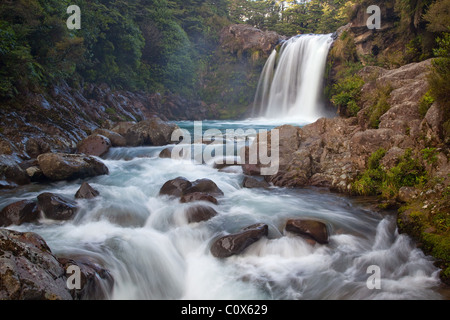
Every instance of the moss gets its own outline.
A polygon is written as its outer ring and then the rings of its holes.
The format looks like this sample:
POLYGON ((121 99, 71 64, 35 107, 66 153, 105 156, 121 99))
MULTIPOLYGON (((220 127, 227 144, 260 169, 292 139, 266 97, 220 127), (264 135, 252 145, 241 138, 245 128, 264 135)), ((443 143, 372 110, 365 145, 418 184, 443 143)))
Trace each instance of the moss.
MULTIPOLYGON (((440 276, 443 282, 450 284, 450 186, 447 186, 442 193, 435 193, 430 197, 425 193, 400 208, 397 222, 400 232, 405 232, 415 239, 426 254, 432 255, 435 260, 435 264, 441 269, 440 276)), ((421 190, 429 190, 433 188, 429 186, 421 190)))
POLYGON ((427 172, 422 164, 423 159, 420 154, 413 154, 413 149, 407 149, 399 160, 397 165, 387 170, 380 165, 380 161, 386 153, 386 149, 380 148, 369 157, 367 164, 367 168, 352 184, 352 191, 357 194, 362 195, 381 195, 383 199, 393 199, 397 198, 399 189, 404 186, 420 188, 424 187, 429 179, 427 172))
POLYGON ((431 96, 430 91, 427 91, 421 99, 419 103, 419 112, 422 118, 424 118, 428 110, 434 102, 434 98, 431 96))

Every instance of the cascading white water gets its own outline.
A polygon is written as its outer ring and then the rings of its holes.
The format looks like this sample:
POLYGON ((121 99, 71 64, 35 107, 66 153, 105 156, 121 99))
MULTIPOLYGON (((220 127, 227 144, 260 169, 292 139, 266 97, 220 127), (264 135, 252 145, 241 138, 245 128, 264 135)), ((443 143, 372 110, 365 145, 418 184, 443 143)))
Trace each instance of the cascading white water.
POLYGON ((286 41, 282 46, 279 53, 275 49, 268 59, 260 77, 254 103, 253 116, 269 119, 285 119, 291 121, 312 122, 325 115, 320 99, 326 60, 330 47, 333 41, 332 34, 322 35, 309 34, 294 37, 286 41))
MULTIPOLYGON (((89 183, 100 192, 100 198, 78 201, 80 210, 74 220, 65 222, 44 220, 37 224, 28 224, 8 227, 16 230, 36 232, 44 238, 55 255, 70 257, 90 257, 110 271, 114 279, 114 289, 106 298, 113 299, 214 299, 248 299, 440 299, 438 271, 430 258, 424 255, 406 235, 397 234, 395 217, 374 212, 343 196, 314 190, 274 188, 266 189, 248 189, 241 186, 243 177, 242 168, 236 167, 218 170, 209 165, 197 165, 191 161, 158 158, 158 154, 165 147, 140 147, 136 148, 112 148, 103 160, 110 170, 110 174, 89 179, 89 183), (206 177, 216 182, 224 195, 214 207, 218 214, 210 220, 197 223, 188 223, 185 212, 193 203, 182 203, 177 199, 159 195, 159 190, 165 181, 182 175, 191 181, 206 177), (254 223, 266 223, 269 227, 269 234, 250 246, 241 254, 225 259, 217 259, 209 252, 210 243, 219 236, 237 231, 254 223), (312 218, 327 222, 330 227, 330 243, 326 245, 312 245, 302 238, 284 231, 283 226, 288 218, 312 218), (367 267, 373 264, 381 268, 381 289, 369 289, 367 267)), ((34 199, 40 192, 54 192, 72 198, 82 181, 72 181, 26 186, 15 192, 6 192, 0 195, 0 207, 17 200, 34 199)), ((203 122, 204 127, 239 128, 249 123, 215 122, 203 122)), ((179 123, 180 127, 187 128, 191 123, 179 123)))

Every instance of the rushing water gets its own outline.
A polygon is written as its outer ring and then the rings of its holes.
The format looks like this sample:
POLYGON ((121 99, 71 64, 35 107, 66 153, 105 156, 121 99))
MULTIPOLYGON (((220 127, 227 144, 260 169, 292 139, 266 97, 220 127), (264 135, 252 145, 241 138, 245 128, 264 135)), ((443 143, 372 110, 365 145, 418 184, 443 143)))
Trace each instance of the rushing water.
MULTIPOLYGON (((69 256, 86 255, 94 258, 110 270, 115 280, 114 290, 109 298, 115 299, 440 299, 438 272, 431 260, 418 249, 408 236, 398 234, 394 215, 376 213, 346 197, 315 189, 287 189, 273 187, 269 189, 246 189, 241 186, 243 175, 240 166, 218 170, 207 164, 199 165, 189 160, 159 159, 158 154, 164 147, 139 147, 135 148, 114 148, 103 158, 110 171, 110 175, 86 179, 102 196, 89 200, 78 200, 81 209, 73 221, 59 222, 48 220, 13 228, 20 231, 32 231, 41 234, 55 254, 69 256), (208 221, 188 224, 184 212, 190 205, 157 194, 165 181, 182 175, 190 180, 210 178, 225 192, 215 209, 219 214, 208 221), (260 222, 269 224, 269 236, 248 247, 242 254, 225 259, 214 258, 208 250, 212 240, 220 235, 235 232, 243 227, 260 222), (325 221, 330 229, 330 242, 326 245, 311 245, 306 240, 283 231, 285 220, 296 217, 307 217, 325 221), (366 282, 371 275, 366 270, 371 265, 379 266, 381 273, 381 289, 369 289, 366 282)), ((82 181, 26 186, 18 191, 4 194, 0 200, 0 206, 22 199, 33 199, 40 193, 45 191, 58 193, 72 198, 82 181)), ((251 122, 215 122, 203 122, 205 128, 251 127, 251 122)), ((192 122, 180 122, 181 127, 192 129, 192 122)), ((258 128, 270 128, 271 125, 260 124, 258 128)))
POLYGON ((279 53, 275 49, 267 60, 260 77, 254 103, 253 116, 271 119, 304 120, 312 122, 325 115, 320 100, 322 92, 323 78, 328 52, 333 41, 331 34, 324 35, 308 34, 291 38, 282 45, 279 53))

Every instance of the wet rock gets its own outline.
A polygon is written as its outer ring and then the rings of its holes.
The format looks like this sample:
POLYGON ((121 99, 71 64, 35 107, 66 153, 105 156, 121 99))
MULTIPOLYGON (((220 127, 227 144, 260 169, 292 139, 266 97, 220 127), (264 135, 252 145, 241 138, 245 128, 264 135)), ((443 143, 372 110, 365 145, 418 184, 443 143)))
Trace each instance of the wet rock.
POLYGON ((114 126, 111 128, 111 132, 112 131, 119 134, 124 137, 129 129, 135 125, 136 123, 137 122, 133 122, 123 121, 124 122, 119 122, 114 126))
POLYGON ((221 237, 215 240, 212 245, 210 250, 213 256, 219 258, 224 258, 229 257, 233 255, 239 254, 243 251, 249 246, 257 241, 263 237, 268 235, 268 225, 260 223, 246 227, 239 232, 221 237))
POLYGON ((68 276, 74 273, 74 266, 79 268, 80 272, 80 289, 75 288, 70 290, 70 292, 74 300, 104 300, 108 298, 112 292, 114 285, 114 279, 109 271, 101 265, 101 263, 90 257, 74 257, 72 258, 60 258, 58 259, 65 269, 68 276))
POLYGON ((181 203, 185 203, 199 201, 205 201, 210 202, 217 205, 218 203, 217 199, 208 193, 200 192, 192 192, 194 193, 189 193, 182 196, 180 200, 181 203))
POLYGON ((41 169, 37 166, 33 166, 31 167, 30 167, 25 170, 27 175, 29 176, 32 182, 36 182, 40 181, 45 180, 45 179, 44 175, 41 169))
POLYGON ((39 218, 39 212, 36 201, 26 200, 15 202, 8 205, 0 211, 0 226, 19 225, 25 223, 36 222, 39 218))
POLYGON ((98 128, 92 133, 95 134, 101 135, 109 139, 112 147, 125 147, 126 145, 126 139, 120 134, 111 130, 103 129, 98 128))
POLYGON ((173 131, 179 128, 177 125, 162 121, 160 118, 154 117, 153 118, 139 122, 134 125, 128 129, 124 135, 128 145, 133 146, 151 145, 156 146, 161 146, 166 145, 172 143, 171 138, 173 131))
POLYGON ((328 233, 326 225, 322 222, 313 220, 297 219, 289 219, 286 223, 285 230, 296 234, 306 238, 307 239, 311 239, 316 241, 321 244, 328 244, 328 233))
POLYGON ((168 181, 164 184, 160 190, 159 194, 162 195, 166 195, 178 197, 181 197, 185 192, 188 189, 193 185, 190 181, 183 177, 178 177, 176 178, 168 181))
POLYGON ((37 197, 38 201, 38 209, 43 212, 44 216, 47 218, 55 220, 68 220, 74 217, 78 209, 76 202, 59 195, 47 192, 41 194, 37 197))
POLYGON ((245 176, 243 180, 243 187, 246 188, 267 188, 271 185, 264 180, 260 180, 250 177, 245 176))
POLYGON ((0 155, 11 155, 13 152, 13 148, 11 144, 11 143, 6 140, 2 139, 0 139, 0 155))
POLYGON ((217 211, 213 208, 209 206, 203 205, 198 205, 190 207, 186 210, 186 216, 189 223, 194 223, 208 220, 217 215, 217 211))
POLYGON ((171 158, 172 156, 172 152, 173 148, 172 147, 168 147, 164 149, 160 152, 159 157, 160 158, 171 158))
POLYGON ((214 181, 204 178, 206 179, 199 179, 192 182, 192 186, 185 190, 185 194, 193 193, 198 192, 203 193, 207 193, 213 196, 221 196, 224 194, 222 190, 218 187, 214 181))
POLYGON ((79 189, 78 190, 75 195, 75 198, 80 199, 91 199, 97 197, 100 193, 92 187, 86 182, 83 182, 79 189))
POLYGON ((108 174, 109 172, 108 168, 100 161, 93 157, 75 154, 55 153, 47 153, 38 156, 38 160, 39 166, 46 177, 54 181, 65 180, 81 179, 95 176, 108 174))
POLYGON ((38 138, 31 138, 26 141, 25 146, 25 150, 27 153, 31 158, 35 158, 41 154, 50 152, 51 150, 50 145, 42 139, 38 138))
POLYGON ((67 288, 66 283, 65 270, 53 254, 43 239, 38 235, 34 233, 22 233, 4 229, 0 229, 0 300, 73 300, 67 288))
POLYGON ((223 158, 214 160, 213 167, 213 168, 218 169, 222 169, 227 167, 232 166, 240 165, 240 158, 238 157, 225 157, 223 158))
POLYGON ((19 161, 16 157, 7 155, 0 155, 0 180, 4 180, 4 186, 9 187, 7 186, 14 187, 18 185, 24 185, 30 183, 30 179, 25 171, 19 165, 19 161))
POLYGON ((108 151, 111 146, 111 141, 106 137, 102 135, 97 134, 93 134, 82 140, 77 146, 78 152, 88 155, 96 156, 100 156, 104 155, 108 151))

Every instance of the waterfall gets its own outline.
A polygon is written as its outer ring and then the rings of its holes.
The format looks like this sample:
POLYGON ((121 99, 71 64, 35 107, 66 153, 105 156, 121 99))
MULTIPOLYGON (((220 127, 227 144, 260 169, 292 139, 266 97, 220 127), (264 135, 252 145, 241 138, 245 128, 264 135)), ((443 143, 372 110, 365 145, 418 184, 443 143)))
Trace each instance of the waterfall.
POLYGON ((261 74, 254 101, 253 116, 269 119, 286 119, 294 121, 312 122, 325 115, 321 101, 322 85, 328 52, 333 41, 332 34, 322 35, 308 34, 310 35, 301 35, 291 38, 283 43, 279 51, 275 49, 269 57, 261 74))

